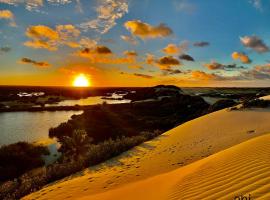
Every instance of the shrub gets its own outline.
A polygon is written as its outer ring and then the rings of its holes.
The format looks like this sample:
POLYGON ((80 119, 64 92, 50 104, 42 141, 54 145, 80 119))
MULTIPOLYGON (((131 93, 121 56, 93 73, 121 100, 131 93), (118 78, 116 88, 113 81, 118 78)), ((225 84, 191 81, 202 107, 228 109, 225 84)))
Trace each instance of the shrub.
POLYGON ((140 144, 145 141, 157 136, 163 132, 157 130, 150 132, 146 131, 136 136, 131 137, 127 137, 123 136, 115 139, 109 139, 103 142, 96 144, 92 144, 90 139, 85 136, 85 130, 75 130, 71 139, 74 144, 83 145, 83 149, 79 150, 77 145, 73 146, 74 145, 68 146, 70 153, 62 155, 66 157, 72 156, 68 159, 66 158, 61 160, 62 164, 58 162, 45 167, 42 167, 28 171, 16 179, 12 181, 8 181, 0 185, 0 199, 8 200, 13 199, 18 199, 30 193, 40 189, 40 188, 49 183, 60 179, 75 173, 89 166, 93 166, 120 154, 140 144), (78 156, 74 160, 74 152, 78 156), (75 148, 76 150, 72 149, 75 148))
POLYGON ((268 100, 258 99, 254 99, 252 100, 244 101, 242 104, 242 108, 249 108, 253 107, 264 108, 269 106, 270 105, 270 101, 268 100))
POLYGON ((29 170, 42 166, 45 164, 42 158, 42 155, 48 155, 49 151, 47 147, 41 146, 35 146, 35 145, 24 142, 20 142, 6 146, 1 147, 0 150, 0 181, 4 181, 12 179, 17 177, 29 170))
POLYGON ((93 139, 88 136, 85 130, 74 130, 71 136, 63 136, 61 139, 60 137, 58 141, 61 145, 61 146, 59 150, 63 155, 65 158, 69 158, 71 160, 78 160, 80 156, 84 156, 87 151, 93 140, 93 139))

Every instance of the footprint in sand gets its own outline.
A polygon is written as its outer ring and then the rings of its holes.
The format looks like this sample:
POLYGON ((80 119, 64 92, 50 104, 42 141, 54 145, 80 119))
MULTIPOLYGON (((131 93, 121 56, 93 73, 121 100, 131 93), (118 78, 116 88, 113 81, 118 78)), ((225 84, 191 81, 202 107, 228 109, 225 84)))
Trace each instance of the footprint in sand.
POLYGON ((251 130, 247 131, 247 134, 251 134, 257 132, 254 130, 251 130))

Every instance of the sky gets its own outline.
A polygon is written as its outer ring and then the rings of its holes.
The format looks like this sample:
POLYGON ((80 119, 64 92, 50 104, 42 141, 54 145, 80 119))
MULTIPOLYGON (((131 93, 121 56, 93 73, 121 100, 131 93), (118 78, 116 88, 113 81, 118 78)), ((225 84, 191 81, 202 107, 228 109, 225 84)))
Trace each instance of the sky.
POLYGON ((71 86, 75 78, 82 74, 88 78, 92 86, 98 87, 133 86, 152 86, 160 84, 171 84, 184 87, 270 87, 270 28, 269 24, 270 16, 270 0, 156 0, 0 0, 0 85, 71 86))

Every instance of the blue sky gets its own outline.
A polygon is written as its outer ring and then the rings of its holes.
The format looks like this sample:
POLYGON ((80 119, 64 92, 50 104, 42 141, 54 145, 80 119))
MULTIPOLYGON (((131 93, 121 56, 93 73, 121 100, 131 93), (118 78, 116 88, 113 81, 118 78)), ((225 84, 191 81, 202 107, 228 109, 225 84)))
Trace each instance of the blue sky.
POLYGON ((0 84, 5 85, 11 84, 38 85, 68 85, 77 74, 83 73, 88 75, 92 80, 94 86, 147 86, 166 83, 175 84, 181 86, 268 86, 270 75, 269 53, 270 37, 270 5, 268 0, 225 0, 221 1, 211 0, 173 0, 169 1, 165 0, 89 0, 0 0, 0 84), (183 54, 192 57, 195 61, 180 59, 183 54), (135 54, 122 54, 126 51, 137 53, 135 54), (206 44, 199 47, 196 43, 206 44), (165 50, 168 45, 173 48, 165 50), (153 57, 149 63, 149 55, 153 57), (232 58, 234 52, 237 58, 232 58), (126 41, 122 39, 126 36, 126 41))

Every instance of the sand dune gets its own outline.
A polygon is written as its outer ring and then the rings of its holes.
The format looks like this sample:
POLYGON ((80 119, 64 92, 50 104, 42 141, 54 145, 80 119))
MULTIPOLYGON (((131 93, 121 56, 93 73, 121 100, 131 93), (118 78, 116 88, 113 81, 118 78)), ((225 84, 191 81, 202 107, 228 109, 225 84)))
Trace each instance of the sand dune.
POLYGON ((165 174, 154 177, 147 180, 136 182, 115 190, 111 190, 107 192, 91 196, 80 198, 82 200, 106 200, 125 199, 130 200, 145 199, 162 200, 166 199, 171 200, 185 199, 192 200, 203 199, 207 200, 222 199, 226 200, 235 198, 241 196, 251 197, 253 199, 270 199, 270 134, 258 137, 240 144, 201 160, 184 167, 165 174))
MULTIPOLYGON (((154 190, 160 194, 160 190, 171 189, 171 198, 184 194, 193 198, 191 189, 201 186, 191 182, 192 177, 190 174, 197 174, 200 185, 205 183, 200 166, 202 164, 208 162, 203 158, 263 134, 270 132, 270 125, 269 120, 270 114, 270 110, 260 108, 237 111, 231 111, 223 110, 206 115, 181 125, 171 130, 154 140, 145 143, 119 156, 104 163, 66 178, 50 185, 37 192, 31 194, 23 199, 63 199, 67 198, 74 199, 87 197, 113 189, 120 188, 129 183, 146 179, 157 175, 162 177, 167 175, 159 175, 176 169, 181 170, 181 174, 166 177, 154 190), (198 160, 202 160, 191 166, 184 166, 198 160), (182 176, 185 181, 179 181, 182 176), (180 188, 185 188, 181 193, 180 188)), ((205 186, 210 190, 214 190, 219 185, 214 185, 215 181, 208 176, 213 182, 213 186, 209 184, 205 186)), ((151 189, 146 184, 144 189, 140 186, 142 194, 151 189)), ((132 198, 132 193, 120 199, 125 199, 132 198)), ((220 165, 211 165, 210 169, 213 170, 220 165)), ((215 184, 223 185, 222 181, 215 184)), ((241 161, 245 162, 245 159, 241 157, 241 161)), ((222 161, 216 163, 222 165, 222 161)), ((137 190, 136 195, 141 193, 137 190)), ((232 154, 223 154, 227 156, 232 154)))

